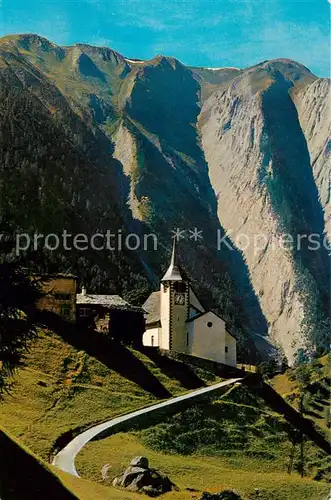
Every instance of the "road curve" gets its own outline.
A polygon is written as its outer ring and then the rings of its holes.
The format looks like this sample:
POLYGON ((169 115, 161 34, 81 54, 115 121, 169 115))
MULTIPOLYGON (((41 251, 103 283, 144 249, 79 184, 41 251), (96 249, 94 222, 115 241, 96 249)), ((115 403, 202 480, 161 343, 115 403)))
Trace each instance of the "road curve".
POLYGON ((77 455, 84 446, 95 437, 101 433, 124 422, 132 420, 140 416, 155 412, 163 408, 166 408, 184 401, 192 399, 197 399, 201 396, 212 392, 226 386, 231 385, 242 380, 242 378, 234 378, 210 386, 195 390, 187 394, 181 395, 153 405, 112 419, 108 421, 90 428, 77 436, 64 448, 54 457, 52 464, 58 468, 79 478, 79 476, 75 467, 75 459, 77 455))

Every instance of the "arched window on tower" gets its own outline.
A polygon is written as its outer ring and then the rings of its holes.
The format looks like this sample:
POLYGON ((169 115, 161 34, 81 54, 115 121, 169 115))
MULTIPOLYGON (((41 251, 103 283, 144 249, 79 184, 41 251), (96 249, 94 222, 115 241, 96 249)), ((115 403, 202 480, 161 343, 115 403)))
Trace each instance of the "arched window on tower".
POLYGON ((152 335, 151 338, 151 345, 153 348, 154 344, 154 335, 152 335))
POLYGON ((182 282, 175 282, 174 286, 174 290, 179 293, 185 293, 186 291, 186 283, 182 282))

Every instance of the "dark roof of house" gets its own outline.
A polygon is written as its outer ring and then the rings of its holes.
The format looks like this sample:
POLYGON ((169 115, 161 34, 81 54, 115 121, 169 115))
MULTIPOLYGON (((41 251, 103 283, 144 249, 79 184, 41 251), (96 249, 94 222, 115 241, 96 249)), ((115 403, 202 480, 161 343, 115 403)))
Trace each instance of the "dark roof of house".
POLYGON ((142 308, 131 305, 131 304, 118 295, 104 295, 82 294, 76 294, 76 305, 82 305, 101 306, 110 309, 117 309, 131 311, 140 312, 144 312, 142 308))
POLYGON ((40 279, 44 279, 45 281, 59 278, 64 279, 73 279, 77 280, 78 278, 76 275, 68 273, 57 273, 53 274, 35 273, 30 273, 29 272, 30 276, 35 277, 40 279))
POLYGON ((157 292, 152 292, 151 294, 143 305, 142 307, 146 312, 147 313, 146 324, 147 325, 159 322, 160 320, 160 291, 155 291, 157 292))

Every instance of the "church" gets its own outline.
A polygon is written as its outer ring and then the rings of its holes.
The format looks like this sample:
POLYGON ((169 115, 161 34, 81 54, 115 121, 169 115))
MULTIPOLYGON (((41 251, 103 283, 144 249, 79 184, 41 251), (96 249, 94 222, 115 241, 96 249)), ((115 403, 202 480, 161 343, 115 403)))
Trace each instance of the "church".
POLYGON ((187 280, 183 278, 181 270, 177 264, 175 239, 174 241, 170 265, 161 281, 160 290, 151 294, 143 306, 147 314, 145 331, 143 335, 143 345, 157 347, 163 350, 179 352, 195 356, 231 366, 236 368, 236 339, 227 331, 225 322, 217 313, 205 309, 198 299, 187 280))

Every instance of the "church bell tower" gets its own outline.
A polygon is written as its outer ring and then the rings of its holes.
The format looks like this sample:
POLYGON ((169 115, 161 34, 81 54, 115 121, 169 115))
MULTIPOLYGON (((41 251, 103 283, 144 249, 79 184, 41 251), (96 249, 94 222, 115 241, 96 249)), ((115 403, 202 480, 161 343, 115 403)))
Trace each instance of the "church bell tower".
POLYGON ((184 280, 177 263, 176 246, 176 242, 174 238, 170 264, 168 269, 161 281, 160 297, 161 319, 161 323, 162 331, 159 345, 161 349, 171 350, 179 352, 187 352, 188 348, 187 335, 187 327, 186 322, 188 318, 189 303, 189 289, 188 282, 184 280))

